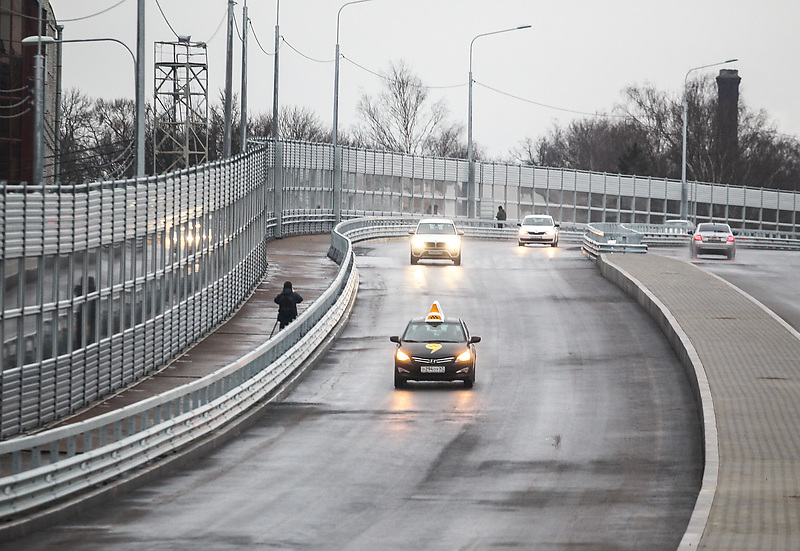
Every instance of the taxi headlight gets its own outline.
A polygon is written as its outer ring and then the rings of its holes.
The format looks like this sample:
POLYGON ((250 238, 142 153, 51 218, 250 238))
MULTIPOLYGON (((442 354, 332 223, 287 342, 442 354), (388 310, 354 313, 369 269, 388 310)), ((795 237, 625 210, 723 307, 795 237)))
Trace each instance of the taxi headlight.
POLYGON ((399 349, 397 349, 396 354, 396 359, 399 361, 403 361, 403 362, 411 360, 410 359, 410 358, 403 350, 399 349))
POLYGON ((457 361, 465 362, 471 360, 471 354, 469 349, 467 349, 458 356, 457 357, 457 361))

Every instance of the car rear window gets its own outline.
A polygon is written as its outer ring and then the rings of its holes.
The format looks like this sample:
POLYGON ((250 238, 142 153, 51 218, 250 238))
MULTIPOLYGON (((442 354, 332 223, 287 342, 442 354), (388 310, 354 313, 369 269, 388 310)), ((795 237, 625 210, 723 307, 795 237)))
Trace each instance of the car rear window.
POLYGON ((452 322, 435 323, 417 322, 411 322, 407 327, 402 339, 406 341, 429 342, 462 342, 466 341, 466 337, 463 328, 460 323, 452 322))
POLYGON ((730 231, 728 226, 723 224, 701 224, 698 228, 698 232, 728 232, 730 231))
POLYGON ((453 235, 457 233, 453 224, 445 223, 420 223, 417 229, 417 233, 422 234, 444 234, 453 235))

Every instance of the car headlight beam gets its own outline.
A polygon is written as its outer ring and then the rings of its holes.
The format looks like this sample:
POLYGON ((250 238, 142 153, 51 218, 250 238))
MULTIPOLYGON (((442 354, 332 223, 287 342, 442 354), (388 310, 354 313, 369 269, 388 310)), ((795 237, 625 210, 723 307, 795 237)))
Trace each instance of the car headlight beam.
POLYGON ((471 360, 471 353, 469 349, 467 349, 458 356, 456 357, 457 361, 465 362, 471 360))
POLYGON ((405 362, 410 360, 410 359, 409 355, 404 352, 403 350, 398 348, 396 352, 396 359, 399 361, 405 362))

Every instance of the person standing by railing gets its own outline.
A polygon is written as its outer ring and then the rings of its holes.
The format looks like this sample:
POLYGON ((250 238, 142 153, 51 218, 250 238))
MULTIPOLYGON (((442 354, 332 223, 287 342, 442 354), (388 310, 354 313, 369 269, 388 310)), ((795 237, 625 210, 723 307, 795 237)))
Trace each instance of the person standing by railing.
POLYGON ((507 218, 507 214, 505 210, 501 204, 499 207, 498 205, 498 210, 496 215, 496 219, 499 221, 497 227, 499 228, 503 228, 504 226, 504 222, 507 218))

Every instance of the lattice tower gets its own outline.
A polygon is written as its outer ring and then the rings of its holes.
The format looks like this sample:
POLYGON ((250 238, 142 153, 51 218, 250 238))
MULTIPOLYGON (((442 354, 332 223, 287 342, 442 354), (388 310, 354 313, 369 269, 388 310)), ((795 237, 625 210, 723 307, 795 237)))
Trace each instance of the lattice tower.
POLYGON ((176 42, 155 42, 154 156, 154 169, 156 174, 199 164, 208 161, 209 112, 208 99, 208 69, 206 44, 187 40, 176 42))

